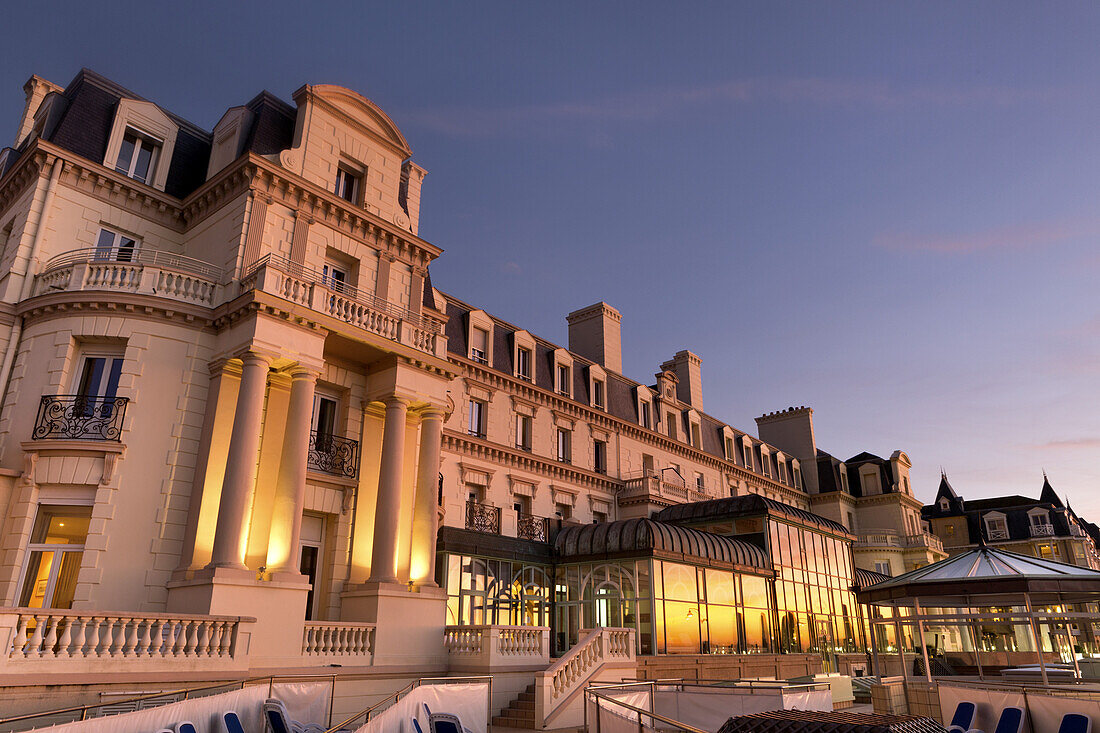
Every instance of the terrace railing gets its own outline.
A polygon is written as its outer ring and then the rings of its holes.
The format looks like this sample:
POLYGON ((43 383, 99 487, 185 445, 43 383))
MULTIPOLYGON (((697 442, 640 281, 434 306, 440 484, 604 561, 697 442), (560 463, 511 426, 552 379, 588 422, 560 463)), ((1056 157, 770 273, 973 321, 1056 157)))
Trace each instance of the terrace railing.
POLYGON ((482 504, 471 501, 467 502, 465 527, 475 531, 493 534, 500 534, 501 528, 501 508, 482 504))
POLYGON ((269 254, 250 266, 240 280, 241 292, 260 290, 325 314, 343 322, 382 337, 443 358, 446 352, 446 338, 443 333, 443 322, 427 314, 419 314, 367 291, 361 290, 333 280, 321 272, 279 256, 269 254))
POLYGON ((359 461, 359 443, 355 440, 322 433, 312 429, 310 435, 307 459, 307 468, 320 472, 352 479, 358 477, 359 461))
POLYGON ((540 542, 548 542, 548 523, 546 518, 522 512, 517 513, 517 536, 520 538, 540 542))
POLYGON ((128 398, 122 397, 102 397, 82 395, 44 395, 41 399, 31 439, 38 440, 48 439, 77 440, 120 441, 128 398))

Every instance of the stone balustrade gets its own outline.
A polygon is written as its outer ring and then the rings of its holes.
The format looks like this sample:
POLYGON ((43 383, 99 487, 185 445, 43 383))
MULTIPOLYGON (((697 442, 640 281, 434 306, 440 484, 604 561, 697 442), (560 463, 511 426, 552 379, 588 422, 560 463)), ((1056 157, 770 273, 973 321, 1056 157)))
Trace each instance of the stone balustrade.
POLYGON ((576 727, 583 718, 583 689, 592 682, 619 682, 623 677, 633 678, 637 673, 634 628, 599 628, 582 631, 578 643, 552 665, 536 676, 536 723, 541 728, 576 727))
POLYGON ((241 292, 259 290, 322 313, 355 327, 420 351, 442 358, 446 357, 446 340, 441 322, 434 318, 416 313, 366 292, 326 279, 320 272, 274 255, 267 255, 254 264, 240 281, 241 292))
POLYGON ((444 632, 444 646, 447 650, 450 670, 485 671, 507 667, 544 666, 549 662, 549 627, 490 625, 471 626, 446 626, 444 632))
POLYGON ((143 294, 206 307, 212 307, 220 303, 222 271, 212 265, 180 255, 154 250, 138 250, 122 254, 106 252, 92 248, 67 252, 49 261, 36 279, 33 294, 37 296, 58 292, 97 291, 143 294))
POLYGON ((320 621, 306 621, 304 626, 302 652, 304 657, 338 657, 346 661, 357 658, 366 664, 373 658, 374 642, 376 625, 372 623, 364 623, 341 621, 332 622, 320 621))
POLYGON ((700 491, 674 482, 665 480, 655 474, 648 473, 641 476, 624 479, 618 496, 624 499, 632 499, 643 496, 647 496, 677 503, 684 503, 706 501, 714 497, 700 491))
POLYGON ((910 548, 926 548, 938 551, 943 551, 942 539, 933 534, 925 532, 918 534, 907 534, 892 530, 878 530, 872 533, 861 534, 853 544, 857 547, 887 547, 910 548))
POLYGON ((175 615, 16 608, 0 610, 0 643, 7 653, 0 655, 0 674, 27 672, 74 672, 171 671, 183 669, 190 671, 246 671, 253 617, 175 615))

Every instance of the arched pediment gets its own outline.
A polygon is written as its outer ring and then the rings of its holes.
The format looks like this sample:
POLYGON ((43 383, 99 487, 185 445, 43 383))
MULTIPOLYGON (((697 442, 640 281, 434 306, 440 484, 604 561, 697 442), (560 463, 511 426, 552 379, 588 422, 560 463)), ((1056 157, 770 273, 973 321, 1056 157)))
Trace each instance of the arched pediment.
POLYGON ((398 149, 407 157, 411 154, 411 149, 405 137, 387 114, 369 99, 350 89, 335 85, 308 85, 295 94, 295 100, 299 102, 299 97, 303 92, 341 113, 352 121, 398 149))

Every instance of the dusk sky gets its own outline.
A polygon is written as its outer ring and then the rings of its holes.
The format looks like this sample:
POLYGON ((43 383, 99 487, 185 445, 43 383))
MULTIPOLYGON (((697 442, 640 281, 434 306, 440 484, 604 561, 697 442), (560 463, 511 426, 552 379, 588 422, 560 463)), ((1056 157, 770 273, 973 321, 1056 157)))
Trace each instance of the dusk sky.
POLYGON ((1096 297, 1100 260, 1100 5, 1093 3, 613 3, 405 3, 397 10, 367 3, 221 3, 18 3, 6 8, 0 82, 1 144, 11 144, 23 103, 22 85, 32 73, 64 85, 85 65, 209 130, 224 112, 266 88, 286 100, 302 83, 339 83, 361 92, 390 114, 427 170, 419 234, 446 251, 431 269, 434 285, 552 341, 566 344, 565 313, 603 299, 623 312, 624 373, 650 383, 659 363, 686 347, 703 358, 705 411, 755 434, 754 416, 793 405, 813 406, 818 446, 844 460, 864 450, 886 457, 897 448, 911 456, 916 495, 931 501, 943 467, 963 497, 1039 493, 1044 467, 1054 487, 1086 518, 1100 522, 1100 298, 1096 297))

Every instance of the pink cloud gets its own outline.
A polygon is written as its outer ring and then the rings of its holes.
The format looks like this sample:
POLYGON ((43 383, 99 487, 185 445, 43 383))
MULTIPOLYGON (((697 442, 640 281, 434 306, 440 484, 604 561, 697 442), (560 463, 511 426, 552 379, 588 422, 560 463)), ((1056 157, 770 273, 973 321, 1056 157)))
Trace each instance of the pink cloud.
POLYGON ((1032 103, 1044 103, 1071 96, 1071 89, 1035 89, 990 86, 959 88, 927 86, 900 86, 877 80, 807 78, 757 78, 734 80, 700 86, 655 88, 608 95, 600 98, 494 108, 456 107, 412 111, 399 115, 403 124, 416 124, 455 136, 478 136, 535 124, 558 124, 570 122, 634 122, 673 116, 705 105, 778 103, 783 104, 810 104, 820 106, 854 106, 884 109, 915 106, 960 107, 1003 107, 1032 103))
POLYGON ((876 247, 896 251, 921 251, 953 254, 974 252, 997 249, 1025 249, 1050 245, 1074 238, 1100 234, 1100 219, 1039 222, 1025 222, 968 233, 944 234, 934 234, 903 232, 879 234, 872 241, 876 247))
POLYGON ((1045 443, 1037 444, 1030 447, 1042 450, 1085 449, 1093 449, 1100 448, 1100 437, 1087 437, 1081 438, 1050 441, 1045 443))

